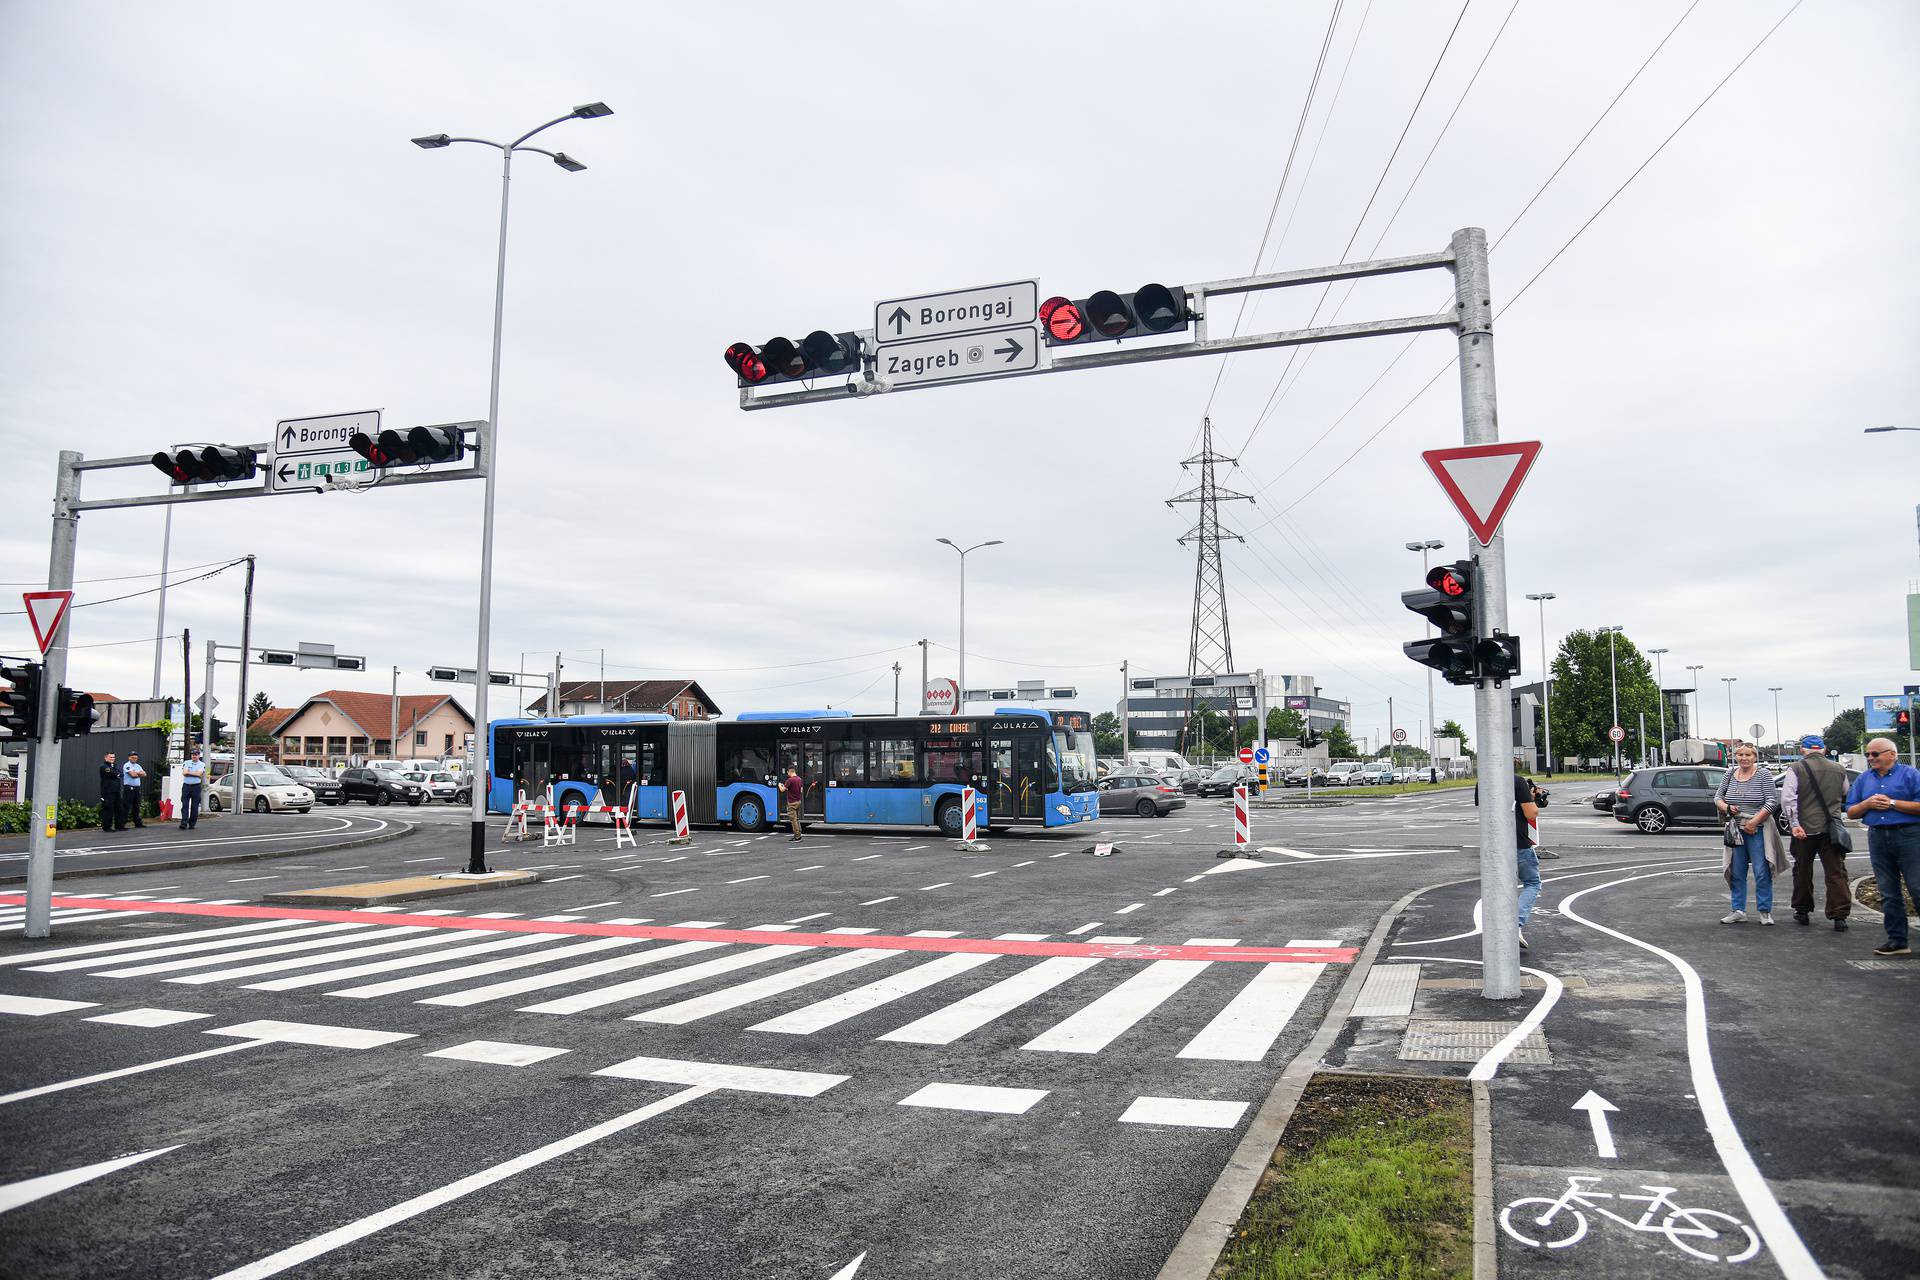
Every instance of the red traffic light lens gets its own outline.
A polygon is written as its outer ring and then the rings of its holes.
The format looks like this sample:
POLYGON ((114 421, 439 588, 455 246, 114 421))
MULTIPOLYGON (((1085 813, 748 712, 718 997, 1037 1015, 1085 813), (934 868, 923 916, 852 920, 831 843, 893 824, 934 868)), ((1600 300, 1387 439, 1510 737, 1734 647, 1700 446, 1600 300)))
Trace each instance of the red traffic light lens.
POLYGON ((1085 331, 1085 321, 1078 307, 1066 297, 1056 296, 1046 300, 1039 309, 1039 317, 1051 338, 1060 342, 1070 342, 1079 338, 1085 331))
POLYGON ((1133 319, 1124 302, 1117 293, 1107 290, 1101 290, 1090 296, 1087 301, 1088 318, 1096 331, 1107 337, 1118 337, 1133 327, 1133 319))
POLYGON ((747 343, 735 342, 726 349, 724 358, 729 368, 733 370, 740 379, 748 383, 758 383, 767 377, 767 367, 754 347, 747 343))
POLYGON ((1460 573, 1449 567, 1443 566, 1430 571, 1427 581, 1430 587, 1450 597, 1460 597, 1469 593, 1469 583, 1460 573))

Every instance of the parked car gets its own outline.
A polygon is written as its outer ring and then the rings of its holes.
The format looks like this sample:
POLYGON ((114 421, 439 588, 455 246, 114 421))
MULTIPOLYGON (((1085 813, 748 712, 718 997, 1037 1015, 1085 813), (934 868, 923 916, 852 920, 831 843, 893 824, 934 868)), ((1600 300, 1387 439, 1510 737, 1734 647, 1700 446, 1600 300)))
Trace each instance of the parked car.
POLYGON ((328 805, 338 805, 344 802, 342 790, 337 777, 329 771, 311 766, 283 765, 279 771, 311 791, 318 802, 328 805))
MULTIPOLYGON (((285 774, 273 769, 249 768, 246 773, 240 801, 244 807, 258 813, 287 812, 308 813, 314 803, 315 793, 285 774)), ((206 807, 214 813, 231 804, 233 795, 230 777, 225 786, 209 785, 206 794, 206 807)))
POLYGON ((1210 771, 1202 768, 1194 767, 1185 769, 1169 771, 1161 776, 1167 784, 1176 786, 1186 795, 1196 794, 1199 783, 1204 780, 1210 771))
POLYGON ((1617 798, 1618 783, 1611 783, 1600 789, 1591 796, 1591 802, 1594 808, 1599 811, 1610 813, 1617 798))
POLYGON ((1173 810, 1184 807, 1185 801, 1178 788, 1157 776, 1141 771, 1118 774, 1099 783, 1099 810, 1102 815, 1132 812, 1142 817, 1163 817, 1173 810))
MULTIPOLYGON (((1642 832, 1657 833, 1674 826, 1720 826, 1724 824, 1714 800, 1725 771, 1716 768, 1668 767, 1635 770, 1615 788, 1612 811, 1616 821, 1633 824, 1642 832)), ((1775 821, 1783 836, 1791 834, 1783 812, 1776 811, 1775 821)), ((1774 779, 1777 789, 1784 785, 1783 777, 1774 779)))
POLYGON ((1236 786, 1251 785, 1257 781, 1257 770, 1252 766, 1235 763, 1221 766, 1197 784, 1195 794, 1199 796, 1230 796, 1236 786))
POLYGON ((459 790, 459 785, 451 773, 439 770, 429 771, 409 771, 400 775, 403 780, 416 783, 421 786, 429 801, 454 801, 459 790))
POLYGON ((1310 768, 1304 767, 1293 769, 1286 774, 1283 780, 1285 787, 1306 787, 1311 779, 1312 785, 1322 786, 1327 785, 1329 777, 1328 770, 1316 766, 1310 768))
POLYGON ((1176 752, 1137 749, 1127 753, 1126 762, 1130 773, 1135 774, 1147 772, 1162 773, 1168 770, 1182 770, 1191 767, 1191 762, 1176 752))
POLYGON ((350 801, 359 800, 374 805, 386 805, 398 800, 416 806, 424 802, 427 794, 420 784, 406 781, 402 775, 395 770, 358 767, 344 770, 339 779, 344 799, 350 801))

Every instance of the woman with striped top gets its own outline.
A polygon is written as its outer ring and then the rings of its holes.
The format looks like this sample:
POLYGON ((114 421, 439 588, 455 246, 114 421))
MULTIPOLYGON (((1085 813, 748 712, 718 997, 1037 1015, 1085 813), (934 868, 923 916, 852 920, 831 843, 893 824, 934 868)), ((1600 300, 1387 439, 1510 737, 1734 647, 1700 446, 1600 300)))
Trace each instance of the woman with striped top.
POLYGON ((1722 819, 1736 819, 1744 838, 1740 846, 1728 846, 1723 867, 1730 889, 1730 911, 1720 923, 1737 924, 1746 919, 1747 879, 1751 868, 1761 925, 1774 925, 1772 881, 1776 852, 1781 846, 1773 817, 1781 802, 1771 776, 1757 766, 1757 748, 1743 743, 1735 749, 1735 766, 1727 771, 1714 799, 1722 819))

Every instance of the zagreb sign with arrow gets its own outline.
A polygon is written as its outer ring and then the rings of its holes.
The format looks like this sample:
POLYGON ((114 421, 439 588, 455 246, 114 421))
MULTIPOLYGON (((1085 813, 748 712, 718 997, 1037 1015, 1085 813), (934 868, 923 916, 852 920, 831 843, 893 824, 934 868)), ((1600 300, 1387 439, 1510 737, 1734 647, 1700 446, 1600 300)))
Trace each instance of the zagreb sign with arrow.
POLYGON ((875 304, 874 376, 885 385, 900 386, 978 379, 1045 368, 1047 348, 1037 320, 1038 281, 1024 281, 883 300, 875 304))

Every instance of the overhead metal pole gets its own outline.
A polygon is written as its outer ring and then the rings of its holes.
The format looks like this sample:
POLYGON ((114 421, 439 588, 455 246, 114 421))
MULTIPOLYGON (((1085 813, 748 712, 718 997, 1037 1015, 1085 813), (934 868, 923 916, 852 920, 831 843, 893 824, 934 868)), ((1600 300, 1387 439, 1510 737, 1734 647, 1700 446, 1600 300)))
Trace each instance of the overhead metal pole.
POLYGON ((1670 649, 1664 648, 1651 648, 1645 651, 1656 658, 1656 677, 1659 733, 1658 756, 1656 762, 1662 765, 1666 764, 1667 750, 1665 711, 1665 699, 1662 657, 1670 649))
POLYGON ((1528 593, 1526 598, 1537 603, 1539 611, 1542 684, 1542 707, 1544 734, 1544 750, 1546 757, 1546 771, 1549 777, 1553 776, 1554 764, 1551 736, 1551 669, 1547 659, 1546 632, 1544 620, 1544 602, 1557 598, 1555 592, 1528 593))
POLYGON ((238 700, 234 731, 235 745, 233 773, 233 811, 236 816, 243 811, 243 792, 246 763, 248 730, 247 715, 248 679, 251 653, 250 638, 255 570, 255 557, 248 554, 245 583, 238 680, 238 700))
POLYGON ((1781 744, 1779 698, 1779 693, 1783 691, 1783 687, 1769 687, 1769 691, 1774 694, 1774 704, 1775 718, 1774 722, 1775 734, 1775 744, 1776 750, 1781 744))
POLYGON ((1120 707, 1120 715, 1122 731, 1122 746, 1120 757, 1124 763, 1130 746, 1130 683, 1129 660, 1123 660, 1120 668, 1122 676, 1122 695, 1120 707))
POLYGON ((1737 681, 1738 677, 1720 677, 1726 687, 1728 703, 1729 725, 1729 739, 1736 742, 1740 741, 1735 728, 1731 684, 1737 681))
POLYGON ((896 660, 892 665, 894 679, 893 712, 895 716, 899 716, 899 706, 900 684, 901 664, 896 660))
POLYGON ((1687 668, 1692 674, 1693 714, 1693 722, 1691 726, 1691 736, 1698 738, 1703 737, 1704 726, 1702 721, 1699 700, 1698 672, 1704 668, 1704 664, 1689 664, 1687 668))
MULTIPOLYGON (((44 654, 38 712, 39 735, 34 750, 32 773, 32 811, 29 815, 28 875, 24 935, 29 938, 50 937, 51 898, 59 792, 61 745, 57 735, 58 689, 65 679, 73 609, 66 608, 44 654)), ((70 591, 73 583, 80 484, 79 465, 82 455, 75 451, 61 451, 58 460, 47 590, 70 591)))
MULTIPOLYGON (((1517 917, 1517 847, 1513 805, 1505 802, 1513 770, 1511 706, 1499 681, 1483 678, 1475 682, 1476 729, 1480 743, 1480 872, 1484 927, 1482 931, 1483 998, 1512 999, 1521 996, 1517 917)), ((1480 227, 1455 231, 1450 242, 1453 259, 1464 443, 1472 445, 1497 443, 1498 429, 1491 295, 1485 232, 1480 227)), ((1496 531, 1489 544, 1468 541, 1476 567, 1475 634, 1485 636, 1508 630, 1504 533, 1496 531)))
POLYGON ((165 518, 163 529, 162 565, 159 582, 154 644, 154 661, 150 697, 157 700, 160 696, 163 662, 163 644, 165 633, 166 604, 169 570, 172 515, 173 506, 169 504, 165 509, 165 518))
POLYGON ((1609 636, 1610 687, 1611 695, 1611 716, 1609 737, 1613 747, 1613 771, 1617 776, 1620 772, 1620 742, 1612 737, 1611 728, 1622 728, 1619 723, 1616 655, 1614 637, 1621 628, 1616 626, 1602 628, 1609 636))

